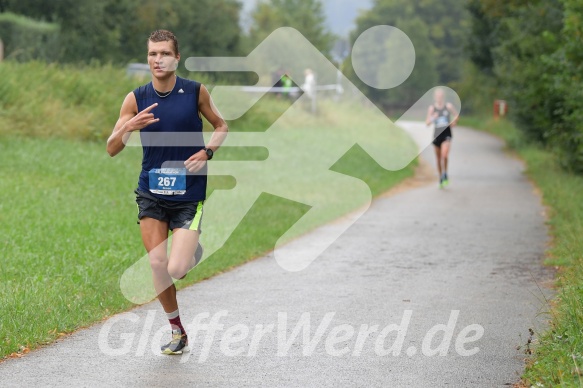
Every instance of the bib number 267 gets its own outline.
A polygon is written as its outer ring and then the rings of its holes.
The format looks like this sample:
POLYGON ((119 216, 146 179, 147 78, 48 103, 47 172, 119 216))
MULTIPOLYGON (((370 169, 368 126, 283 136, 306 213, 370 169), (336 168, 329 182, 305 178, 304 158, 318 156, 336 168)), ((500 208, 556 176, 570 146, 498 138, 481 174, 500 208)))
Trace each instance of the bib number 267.
POLYGON ((176 181, 176 177, 163 177, 159 176, 158 179, 158 186, 172 187, 175 185, 176 181))
POLYGON ((176 169, 168 169, 164 168, 162 169, 154 169, 149 172, 149 184, 150 192, 158 194, 169 195, 181 195, 186 193, 186 170, 182 168, 176 169))

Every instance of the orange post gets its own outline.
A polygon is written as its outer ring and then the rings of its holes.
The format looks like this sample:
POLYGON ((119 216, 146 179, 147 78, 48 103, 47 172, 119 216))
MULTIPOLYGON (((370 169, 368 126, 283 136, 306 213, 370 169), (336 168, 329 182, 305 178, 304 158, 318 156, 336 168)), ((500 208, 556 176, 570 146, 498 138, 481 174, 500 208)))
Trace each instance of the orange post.
POLYGON ((500 117, 505 117, 508 111, 508 106, 505 100, 494 100, 494 118, 497 119, 500 117))

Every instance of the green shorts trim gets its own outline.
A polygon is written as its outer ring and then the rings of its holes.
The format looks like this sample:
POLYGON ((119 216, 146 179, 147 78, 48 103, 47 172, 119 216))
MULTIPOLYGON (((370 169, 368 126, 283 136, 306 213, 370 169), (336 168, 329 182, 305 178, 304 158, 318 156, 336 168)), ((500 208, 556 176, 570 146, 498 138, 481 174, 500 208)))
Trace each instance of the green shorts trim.
POLYGON ((177 201, 170 201, 163 199, 157 198, 146 192, 136 190, 136 201, 138 208, 138 220, 147 217, 168 223, 169 230, 173 230, 179 228, 193 230, 201 232, 203 208, 204 201, 185 202, 177 201))
POLYGON ((200 201, 197 206, 195 216, 191 223, 189 227, 190 230, 195 230, 199 231, 201 230, 201 226, 203 210, 203 205, 204 201, 200 201))

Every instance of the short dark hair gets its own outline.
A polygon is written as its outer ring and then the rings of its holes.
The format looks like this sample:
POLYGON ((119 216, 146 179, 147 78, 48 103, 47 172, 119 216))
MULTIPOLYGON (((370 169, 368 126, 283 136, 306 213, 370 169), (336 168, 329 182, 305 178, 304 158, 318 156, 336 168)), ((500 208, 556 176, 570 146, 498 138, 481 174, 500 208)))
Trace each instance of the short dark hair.
POLYGON ((172 42, 174 47, 175 55, 178 55, 179 53, 178 45, 178 41, 176 37, 171 31, 165 30, 156 30, 151 33, 148 39, 147 45, 150 41, 153 42, 157 42, 168 41, 172 42))

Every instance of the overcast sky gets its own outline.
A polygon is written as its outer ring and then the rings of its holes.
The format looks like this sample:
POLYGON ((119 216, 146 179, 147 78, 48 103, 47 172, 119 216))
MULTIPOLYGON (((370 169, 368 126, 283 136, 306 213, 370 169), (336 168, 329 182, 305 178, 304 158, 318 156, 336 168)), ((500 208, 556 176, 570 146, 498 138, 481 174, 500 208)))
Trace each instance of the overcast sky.
MULTIPOLYGON (((370 8, 372 0, 322 0, 323 3, 329 29, 337 35, 347 37, 349 32, 354 28, 354 21, 358 15, 359 10, 370 8)), ((243 4, 243 9, 242 22, 244 26, 248 26, 250 22, 249 14, 254 8, 258 0, 240 0, 243 4)))

